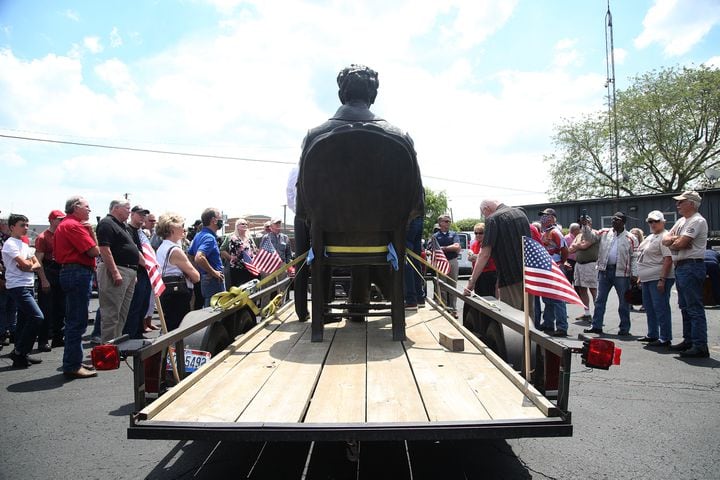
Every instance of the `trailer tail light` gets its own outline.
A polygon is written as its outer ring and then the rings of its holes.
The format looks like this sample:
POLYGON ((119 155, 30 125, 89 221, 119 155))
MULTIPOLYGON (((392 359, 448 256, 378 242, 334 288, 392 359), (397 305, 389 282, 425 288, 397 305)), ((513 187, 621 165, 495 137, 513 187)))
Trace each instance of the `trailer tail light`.
POLYGON ((91 352, 91 356, 93 365, 97 370, 110 370, 119 368, 120 362, 120 352, 118 346, 113 344, 102 344, 94 347, 91 352))
POLYGON ((615 347, 614 342, 605 339, 593 338, 584 341, 581 355, 582 363, 591 368, 609 369, 611 365, 619 365, 622 349, 615 347))

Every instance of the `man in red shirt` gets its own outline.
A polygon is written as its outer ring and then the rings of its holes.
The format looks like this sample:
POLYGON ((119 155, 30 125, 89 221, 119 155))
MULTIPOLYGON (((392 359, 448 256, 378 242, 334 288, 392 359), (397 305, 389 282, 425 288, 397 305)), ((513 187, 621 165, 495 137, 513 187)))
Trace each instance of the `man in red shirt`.
POLYGON ((63 331, 65 315, 65 296, 59 283, 60 265, 55 261, 54 252, 54 234, 62 219, 66 217, 65 213, 59 210, 53 210, 48 217, 50 226, 37 237, 35 241, 36 257, 43 267, 37 271, 41 287, 38 293, 38 302, 45 319, 38 334, 38 350, 43 351, 49 351, 53 348, 63 346, 63 331), (48 345, 48 340, 52 334, 52 345, 48 345))
POLYGON ((66 297, 65 344, 62 369, 65 376, 69 378, 85 378, 96 376, 96 372, 85 367, 82 363, 84 353, 81 342, 83 334, 87 328, 90 292, 90 287, 95 266, 95 258, 100 254, 92 227, 88 222, 90 210, 87 200, 79 196, 73 196, 66 201, 65 211, 67 216, 56 228, 54 242, 54 253, 56 261, 61 265, 60 283, 66 297))

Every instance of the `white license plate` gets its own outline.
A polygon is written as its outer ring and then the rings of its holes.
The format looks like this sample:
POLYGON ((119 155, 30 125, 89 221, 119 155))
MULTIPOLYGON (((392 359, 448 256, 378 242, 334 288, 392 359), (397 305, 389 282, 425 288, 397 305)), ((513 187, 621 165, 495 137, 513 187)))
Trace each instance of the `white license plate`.
MULTIPOLYGON (((187 374, 193 372, 205 364, 211 357, 211 352, 189 349, 185 349, 185 354, 184 358, 185 362, 185 370, 187 374)), ((171 358, 175 358, 175 349, 170 346, 167 361, 167 370, 172 371, 171 358)))

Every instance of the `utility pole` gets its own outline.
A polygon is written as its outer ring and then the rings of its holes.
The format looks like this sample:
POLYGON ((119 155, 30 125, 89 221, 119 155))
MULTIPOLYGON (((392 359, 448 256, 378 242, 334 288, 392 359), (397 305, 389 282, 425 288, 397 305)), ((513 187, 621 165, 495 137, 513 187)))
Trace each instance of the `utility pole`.
POLYGON ((607 10, 605 18, 606 63, 606 70, 607 78, 605 86, 607 90, 609 122, 610 144, 610 152, 611 162, 614 169, 615 197, 616 210, 619 202, 620 192, 620 177, 618 153, 617 117, 616 112, 616 81, 615 72, 614 49, 613 27, 612 16, 610 9, 610 0, 607 0, 607 10))

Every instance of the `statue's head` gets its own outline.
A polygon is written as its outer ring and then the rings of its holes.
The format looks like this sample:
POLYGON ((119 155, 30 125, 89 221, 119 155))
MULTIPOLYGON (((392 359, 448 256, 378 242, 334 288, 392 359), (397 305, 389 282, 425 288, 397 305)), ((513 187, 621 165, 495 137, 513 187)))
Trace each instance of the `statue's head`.
POLYGON ((338 74, 337 81, 339 89, 338 94, 341 102, 345 104, 354 100, 364 102, 371 106, 374 103, 379 85, 379 81, 377 72, 363 65, 356 64, 352 64, 345 68, 338 74))

